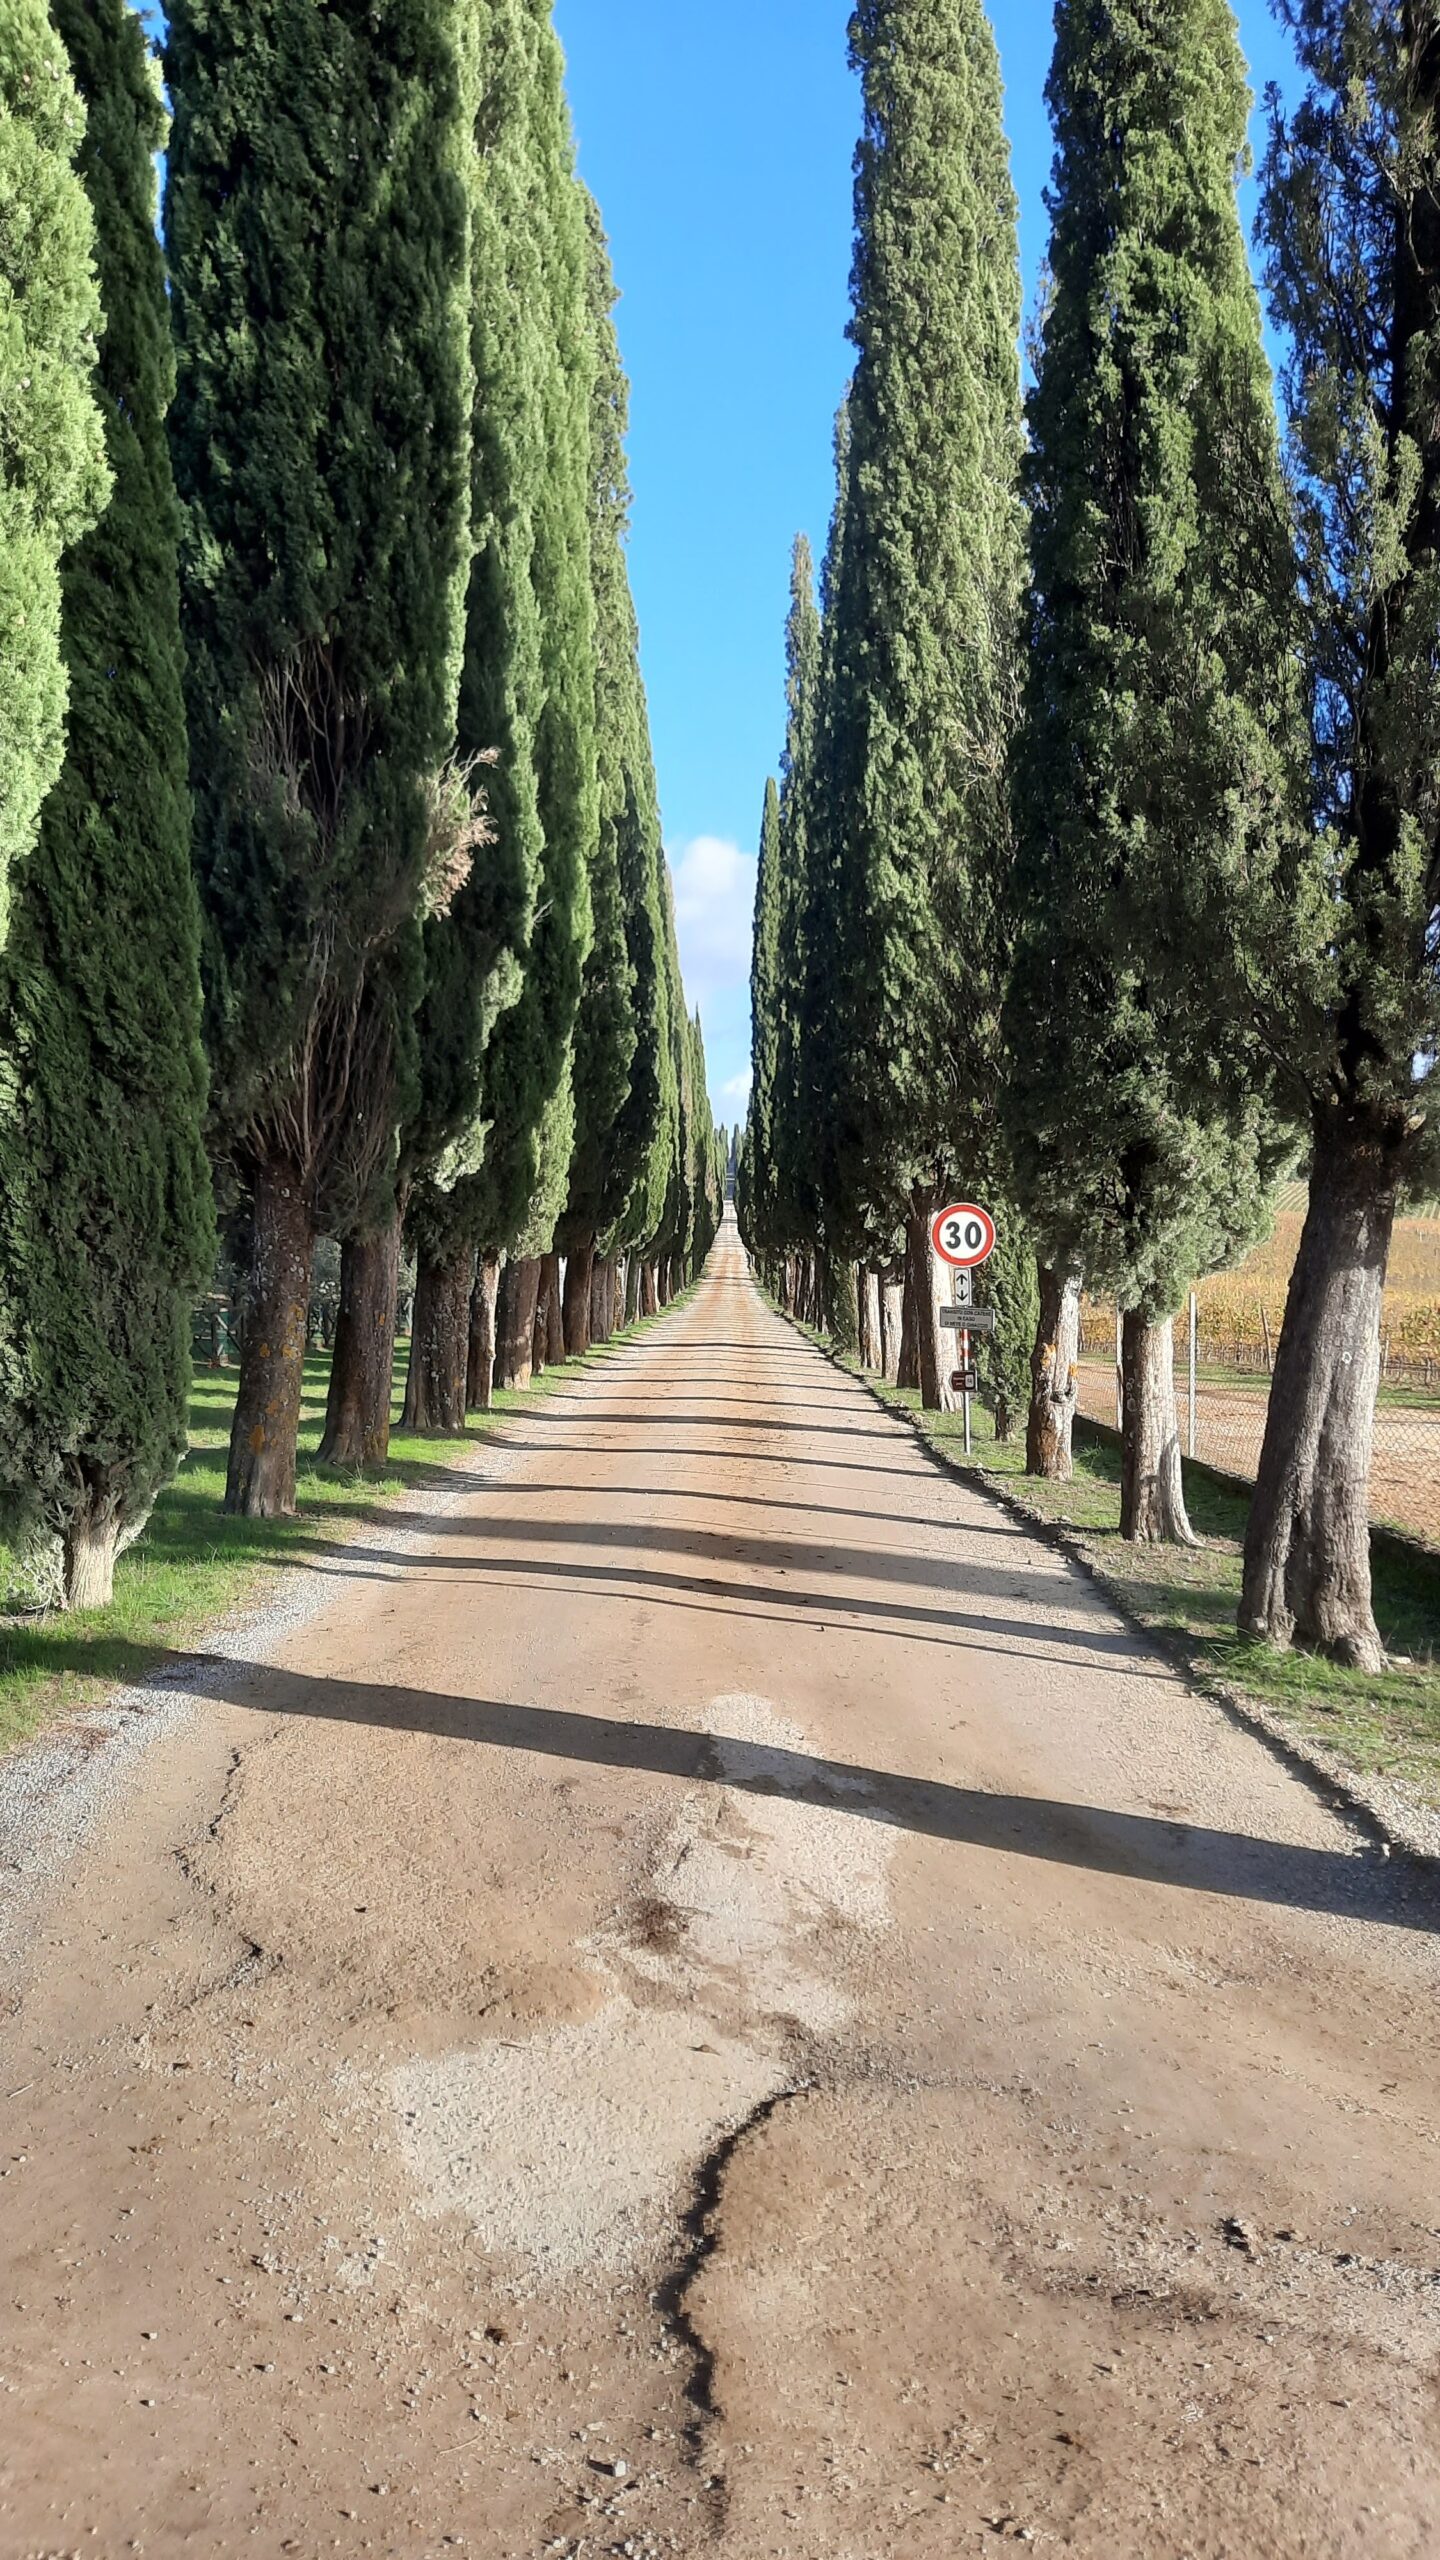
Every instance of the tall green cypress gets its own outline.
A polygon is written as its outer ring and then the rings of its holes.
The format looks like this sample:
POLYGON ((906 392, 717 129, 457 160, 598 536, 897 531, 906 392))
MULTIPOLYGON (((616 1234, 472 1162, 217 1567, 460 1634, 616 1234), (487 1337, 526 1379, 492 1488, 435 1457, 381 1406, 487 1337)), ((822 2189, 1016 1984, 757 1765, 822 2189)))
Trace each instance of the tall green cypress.
POLYGON ((1383 1293, 1397 1202, 1440 1177, 1436 920, 1440 899, 1440 687, 1435 662, 1440 603, 1440 59, 1433 12, 1383 0, 1283 0, 1307 87, 1292 116, 1274 103, 1261 213, 1273 312, 1289 351, 1283 387, 1301 547, 1311 799, 1302 861, 1216 869, 1195 887, 1222 916, 1239 916, 1233 1000, 1257 1010, 1304 1110, 1312 1151, 1309 1207, 1281 1336, 1246 1547, 1241 1625, 1276 1645, 1298 1639, 1372 1670, 1384 1659, 1370 1592, 1369 1498, 1383 1293))
POLYGON ((758 857, 751 972, 752 1045, 752 1080, 741 1204, 741 1226, 747 1244, 769 1273, 777 1243, 775 1159, 777 1081, 780 1034, 779 1002, 782 863, 779 791, 773 776, 766 783, 758 857))
POLYGON ((775 983, 775 1051, 770 1143, 774 1241, 783 1252, 815 1251, 821 1240, 816 1177, 817 1151, 824 1137, 816 1107, 820 1083, 817 1049, 829 1026, 815 1011, 815 937, 828 931, 824 883, 817 877, 814 804, 822 645, 813 556, 808 538, 801 534, 794 543, 786 634, 786 725, 778 808, 778 908, 775 983))
POLYGON ((638 673, 638 635, 624 547, 631 504, 625 450, 629 398, 612 316, 617 295, 598 209, 585 197, 589 240, 589 315, 596 360, 592 401, 591 552, 595 613, 596 679, 595 719, 599 793, 598 824, 591 848, 590 877, 593 935, 576 1022, 573 1085, 576 1120, 566 1206, 554 1242, 566 1256, 565 1349, 575 1355, 589 1348, 592 1274, 596 1250, 625 1208, 638 1166, 638 1144, 619 1151, 631 1134, 625 1120, 639 1035, 635 1010, 636 976, 625 912, 635 884, 626 881, 625 838, 641 822, 637 773, 644 706, 638 673))
POLYGON ((9 874, 33 845, 41 805, 61 769, 66 691, 60 640, 60 564, 63 553, 97 520, 107 496, 103 426, 91 389, 100 306, 92 260, 93 217, 74 165, 84 117, 59 36, 43 0, 0 0, 0 293, 7 317, 0 338, 0 740, 0 941, 5 934, 9 874))
MULTIPOLYGON (((824 1102, 834 1139, 827 1187, 860 1232, 883 1238, 905 1223, 928 1309, 933 1296, 929 1217, 957 1174, 974 1180, 990 1153, 998 1075, 1003 883, 1009 845, 1005 769, 1014 711, 1021 564, 1018 248, 998 61, 981 0, 862 0, 851 22, 851 54, 862 76, 865 117, 857 167, 853 337, 858 359, 848 406, 848 453, 823 725, 823 790, 835 953, 828 1007, 845 1028, 824 1102)), ((948 1369, 933 1314, 919 1329, 926 1403, 942 1403, 948 1369)))
POLYGON ((215 1136, 251 1195, 255 1248, 226 1506, 255 1516, 291 1510, 311 1262, 316 1229, 352 1207, 394 1157, 396 1053, 420 990, 418 968, 402 959, 426 888, 432 784, 451 750, 468 535, 470 398, 468 129, 462 80, 469 0, 398 0, 379 17, 366 0, 175 0, 166 59, 175 111, 166 202, 179 373, 172 442, 185 517, 183 598, 215 1136), (394 1002, 373 1001, 389 971, 399 970, 394 1002))
POLYGON ((127 0, 54 0, 54 13, 87 114, 78 167, 93 208, 105 326, 98 377, 113 491, 106 514, 64 564, 62 642, 70 692, 66 765, 42 812, 36 849, 16 870, 10 938, 0 962, 0 1461, 9 1490, 63 1540, 66 1603, 103 1606, 111 1597, 115 1553, 138 1534, 185 1448, 192 1307, 213 1257, 209 1172, 201 1139, 206 1085, 200 1039, 199 926, 191 869, 175 500, 163 421, 174 382, 163 264, 155 227, 155 156, 166 138, 156 67, 127 0))
POLYGON ((1049 94, 1058 147, 1051 198, 1053 287, 1030 407, 1033 601, 1024 727, 1015 758, 1019 839, 1007 1109, 1022 1191, 1046 1263, 1116 1292, 1125 1311, 1124 1532, 1147 1541, 1187 1537, 1175 1411, 1171 1319, 1193 1279, 1234 1259, 1259 1232, 1288 1142, 1271 1106, 1263 1058, 1242 1020, 1227 1017, 1181 919, 1195 918, 1194 880, 1260 858, 1287 818, 1294 695, 1287 673, 1288 545, 1267 365, 1235 201, 1249 106, 1235 26, 1225 0, 1165 0, 1159 11, 1061 0, 1049 94))
POLYGON ((412 1212, 422 1262, 407 1418, 453 1427, 456 1411, 426 1412, 417 1393, 423 1371, 463 1378, 463 1276, 477 1245, 528 1264, 549 1252, 566 1197, 574 1136, 573 1035, 592 927, 588 864, 599 823, 595 731, 595 614, 590 561, 592 400, 597 355, 589 321, 589 236, 565 94, 563 58, 546 0, 496 0, 490 44, 502 61, 515 159, 500 217, 510 219, 504 252, 523 284, 526 318, 514 348, 515 390, 524 407, 517 426, 528 468, 510 495, 520 556, 500 552, 502 570, 515 572, 525 659, 495 649, 487 667, 472 605, 471 628, 476 676, 505 690, 488 697, 510 728, 494 781, 494 816, 502 848, 517 823, 533 868, 527 928, 516 950, 516 996, 494 1022, 484 1053, 479 1119, 412 1212))

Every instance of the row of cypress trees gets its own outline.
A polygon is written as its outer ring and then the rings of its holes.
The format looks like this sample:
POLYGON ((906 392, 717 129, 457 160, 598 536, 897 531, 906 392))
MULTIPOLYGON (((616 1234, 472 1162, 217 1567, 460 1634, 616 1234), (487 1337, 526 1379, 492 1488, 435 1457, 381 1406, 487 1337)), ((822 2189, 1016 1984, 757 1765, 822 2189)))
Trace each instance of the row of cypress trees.
POLYGON ((250 1517, 290 1511, 316 1240, 341 1240, 342 1302, 323 1455, 340 1465, 385 1463, 401 1253, 419 1256, 408 1420, 441 1431, 528 1370, 567 1253, 569 1347, 614 1322, 621 1259, 633 1306, 662 1304, 709 1250, 724 1190, 699 1033, 682 991, 626 561, 625 401, 606 239, 578 177, 549 0, 334 0, 173 0, 165 59, 173 122, 139 17, 123 0, 9 0, 0 9, 0 254, 8 307, 0 358, 0 692, 8 736, 0 824, 9 924, 0 953, 0 1494, 63 1540, 67 1599, 96 1603, 184 1449, 191 1307, 215 1261, 215 1201, 249 1227, 249 1300, 225 1504, 250 1517), (163 249, 156 228, 156 154, 167 152, 163 249))
POLYGON ((755 1086, 740 1189, 747 1234, 778 1288, 945 1402, 927 1216, 953 1188, 1000 1202, 1011 1249, 997 1269, 1001 1422, 1019 1387, 1018 1338, 1033 1315, 1028 1464, 1068 1473, 1081 1285, 1115 1293, 1125 1313, 1124 1529, 1138 1540, 1186 1540, 1171 1323, 1192 1281, 1239 1258, 1265 1225, 1281 1175, 1309 1166, 1310 1206, 1281 1343, 1246 1551, 1242 1626, 1273 1643, 1310 1642, 1365 1666, 1383 1659, 1370 1599, 1368 1500, 1383 1280, 1397 1203, 1434 1183, 1440 839, 1440 57, 1427 21, 1386 0, 1284 0, 1303 90, 1293 115, 1271 98, 1258 239, 1271 311, 1287 353, 1277 405, 1237 203, 1251 99, 1227 0, 1059 0, 1049 101, 1056 139, 1049 261, 1021 405, 1018 258, 994 41, 979 0, 859 0, 850 35, 866 106, 858 168, 853 378, 839 437, 839 492, 819 612, 802 552, 791 615, 789 742, 783 787, 767 799, 757 912, 755 1086))

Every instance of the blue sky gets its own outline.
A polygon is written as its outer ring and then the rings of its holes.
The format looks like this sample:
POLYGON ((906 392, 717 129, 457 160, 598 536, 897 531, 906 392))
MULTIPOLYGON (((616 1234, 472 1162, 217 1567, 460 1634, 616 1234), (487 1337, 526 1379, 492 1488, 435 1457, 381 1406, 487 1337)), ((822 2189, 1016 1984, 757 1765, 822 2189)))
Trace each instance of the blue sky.
MULTIPOLYGON (((845 330, 851 238, 851 168, 860 104, 846 65, 847 0, 555 0, 584 175, 602 204, 623 297, 617 321, 632 388, 631 454, 635 496, 631 557, 687 983, 702 1009, 716 1110, 729 1121, 741 1115, 748 1056, 748 968, 754 856, 764 784, 779 755, 783 717, 783 630, 792 537, 803 528, 822 547, 832 500, 830 430, 849 370, 845 330)), ((1043 253, 1050 140, 1043 100, 1051 43, 1051 0, 1006 0, 997 14, 1028 294, 1043 253)), ((1262 0, 1243 0, 1237 14, 1256 92, 1284 70, 1288 48, 1262 0)))

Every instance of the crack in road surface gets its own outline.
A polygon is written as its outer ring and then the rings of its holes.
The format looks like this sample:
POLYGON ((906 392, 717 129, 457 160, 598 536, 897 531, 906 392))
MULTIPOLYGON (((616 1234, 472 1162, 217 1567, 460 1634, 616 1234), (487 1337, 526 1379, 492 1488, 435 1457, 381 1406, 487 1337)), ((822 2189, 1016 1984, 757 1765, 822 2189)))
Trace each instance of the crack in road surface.
POLYGON ((764 1307, 729 1226, 695 1300, 507 1425, 397 1521, 286 1575, 274 1604, 160 1688, 57 1734, 0 1770, 0 2407, 0 2557, 74 2548, 155 2560, 449 2560, 629 2552, 664 2560, 952 2560, 999 2537, 1096 2560, 1432 2560, 1440 2547, 1437 1910, 1433 1878, 1370 1855, 1347 1820, 1154 1655, 1054 1548, 929 1462, 913 1436, 764 1307))

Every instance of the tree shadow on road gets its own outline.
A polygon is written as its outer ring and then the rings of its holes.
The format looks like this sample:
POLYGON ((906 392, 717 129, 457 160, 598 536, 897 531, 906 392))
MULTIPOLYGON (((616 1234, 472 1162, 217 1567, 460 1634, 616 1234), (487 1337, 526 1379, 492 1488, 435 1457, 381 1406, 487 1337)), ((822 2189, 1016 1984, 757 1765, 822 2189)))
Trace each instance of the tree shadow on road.
POLYGON ((243 1666, 214 1658, 182 1665, 187 1687, 226 1700, 243 1684, 242 1704, 265 1716, 307 1717, 470 1744, 822 1806, 844 1816, 995 1853, 1121 1877, 1161 1887, 1417 1930, 1440 1927, 1440 1886, 1432 1869, 1402 1858, 1388 1860, 1357 1831, 1355 1852, 1312 1847, 1094 1806, 964 1788, 703 1732, 493 1700, 446 1696, 243 1666))

